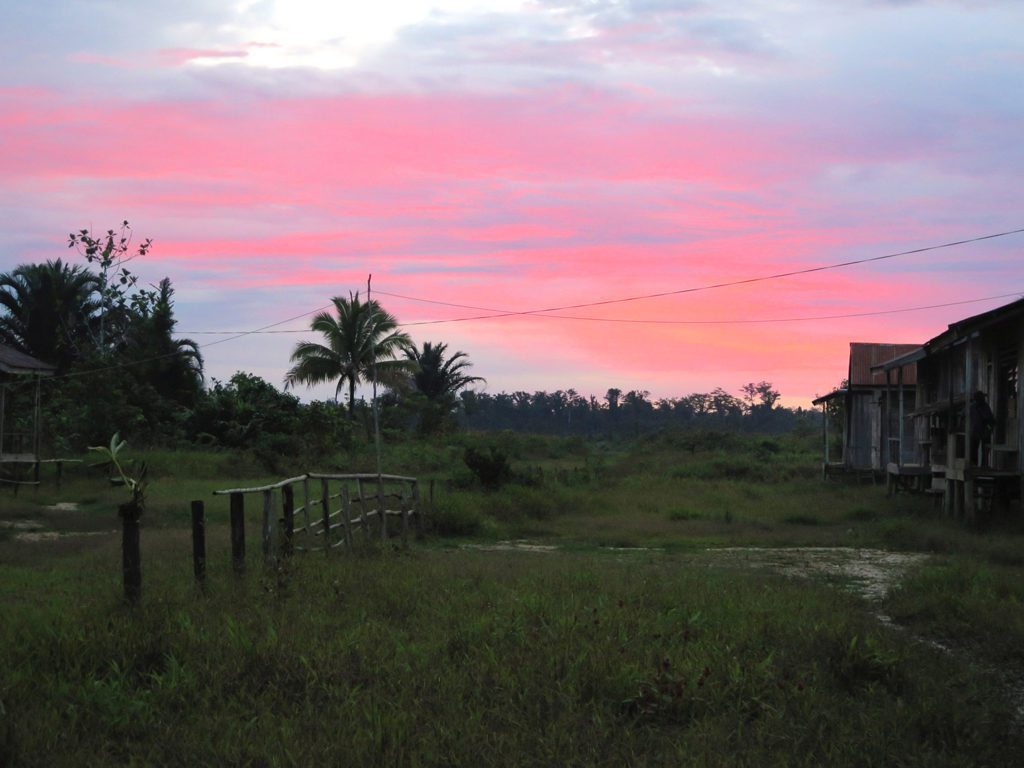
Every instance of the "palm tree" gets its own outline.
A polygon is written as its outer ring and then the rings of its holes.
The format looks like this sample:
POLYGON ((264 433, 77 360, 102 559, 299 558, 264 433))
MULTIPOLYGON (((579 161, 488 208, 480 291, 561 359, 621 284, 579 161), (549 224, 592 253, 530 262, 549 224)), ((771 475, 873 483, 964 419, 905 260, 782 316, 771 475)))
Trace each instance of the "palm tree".
POLYGON ((52 363, 63 371, 90 343, 90 330, 95 323, 99 304, 98 297, 99 277, 85 268, 65 264, 59 259, 41 264, 22 265, 0 276, 0 341, 21 351, 52 363))
POLYGON ((418 366, 413 376, 413 383, 416 389, 432 401, 439 402, 449 399, 453 401, 460 391, 473 383, 486 381, 482 377, 466 375, 465 370, 472 366, 466 353, 459 351, 446 358, 447 344, 424 342, 422 350, 412 346, 405 348, 406 357, 418 366))
POLYGON ((375 381, 387 385, 395 385, 412 372, 412 363, 394 357, 412 343, 408 335, 399 330, 396 318, 381 308, 376 299, 361 303, 358 292, 350 293, 349 299, 335 296, 332 300, 336 315, 321 311, 312 320, 310 329, 324 335, 324 343, 300 341, 291 354, 290 361, 294 363, 285 376, 285 389, 298 383, 314 385, 337 380, 336 399, 347 383, 350 417, 355 420, 355 388, 362 381, 375 381))
POLYGON ((465 352, 459 351, 446 358, 447 344, 425 342, 421 350, 412 345, 404 350, 407 359, 416 365, 411 384, 425 397, 431 407, 423 411, 421 427, 426 433, 440 429, 455 409, 459 392, 474 383, 486 381, 481 377, 468 375, 466 371, 471 365, 465 352))

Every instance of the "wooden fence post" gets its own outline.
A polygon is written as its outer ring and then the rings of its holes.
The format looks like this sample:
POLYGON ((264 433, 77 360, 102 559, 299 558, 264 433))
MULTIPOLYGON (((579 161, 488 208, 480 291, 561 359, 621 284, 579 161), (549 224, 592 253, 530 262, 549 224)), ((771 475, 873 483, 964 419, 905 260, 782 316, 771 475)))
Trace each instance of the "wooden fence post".
MULTIPOLYGON (((412 484, 413 510, 416 522, 416 534, 418 540, 422 540, 424 535, 424 531, 422 515, 422 510, 420 504, 418 485, 418 481, 413 480, 412 484)), ((431 490, 433 487, 433 479, 431 479, 431 490)))
POLYGON ((138 500, 134 499, 119 506, 119 515, 122 520, 122 551, 124 595, 126 601, 132 604, 137 603, 141 596, 141 564, 139 519, 141 512, 138 500))
POLYGON ((245 566, 244 494, 240 493, 230 493, 230 517, 232 557, 233 569, 236 574, 244 573, 245 566))
POLYGON ((369 527, 367 501, 365 496, 362 478, 357 478, 357 491, 361 509, 361 526, 363 533, 364 543, 369 543, 369 527))
POLYGON ((401 540, 403 548, 408 547, 409 510, 410 510, 408 486, 404 481, 401 485, 401 540))
POLYGON ((304 500, 303 511, 305 524, 305 528, 307 535, 311 535, 311 523, 310 512, 311 502, 310 479, 308 474, 304 477, 303 484, 304 500))
POLYGON ((201 500, 192 500, 191 505, 192 533, 193 545, 194 577, 201 587, 205 588, 206 568, 206 554, 204 504, 201 500))
POLYGON ((351 520, 351 505, 348 484, 342 483, 340 489, 341 509, 344 528, 344 538, 347 551, 351 551, 353 543, 352 539, 351 520))
POLYGON ((289 558, 292 554, 292 547, 294 528, 294 491, 292 485, 286 485, 281 488, 283 514, 283 518, 281 523, 283 536, 281 548, 281 555, 289 558))
POLYGON ((383 488, 383 482, 382 478, 378 473, 377 480, 377 500, 380 519, 380 536, 382 542, 386 542, 388 537, 387 524, 387 518, 384 495, 383 488))
POLYGON ((269 563, 273 556, 273 538, 274 528, 273 523, 274 499, 272 490, 268 489, 263 491, 263 515, 262 538, 262 548, 265 563, 269 563))
POLYGON ((321 478, 322 525, 323 529, 325 553, 329 553, 332 546, 330 524, 330 506, 329 483, 328 478, 321 478))

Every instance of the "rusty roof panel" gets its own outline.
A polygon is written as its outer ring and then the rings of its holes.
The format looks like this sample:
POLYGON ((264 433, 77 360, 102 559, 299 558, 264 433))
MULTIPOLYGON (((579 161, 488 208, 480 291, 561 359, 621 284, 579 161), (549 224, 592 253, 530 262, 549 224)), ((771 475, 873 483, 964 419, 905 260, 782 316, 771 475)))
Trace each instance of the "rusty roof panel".
MULTIPOLYGON (((849 377, 850 387, 880 387, 886 384, 885 373, 871 374, 871 368, 882 364, 899 356, 917 349, 921 346, 917 344, 859 343, 851 343, 849 377)), ((904 385, 916 385, 916 364, 910 364, 904 367, 903 379, 904 385)), ((893 374, 893 383, 897 379, 893 374)))

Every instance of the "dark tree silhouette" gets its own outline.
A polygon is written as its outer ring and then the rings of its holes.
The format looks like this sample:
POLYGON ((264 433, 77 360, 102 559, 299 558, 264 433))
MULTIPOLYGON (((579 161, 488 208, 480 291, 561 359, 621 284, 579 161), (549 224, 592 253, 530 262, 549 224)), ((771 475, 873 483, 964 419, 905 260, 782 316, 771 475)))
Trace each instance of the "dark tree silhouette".
POLYGON ((413 371, 413 362, 395 357, 412 344, 408 335, 399 330, 396 318, 381 308, 376 300, 361 302, 357 291, 348 298, 336 297, 331 299, 336 313, 320 312, 311 321, 311 330, 323 334, 324 342, 299 341, 290 358, 294 364, 285 375, 285 389, 298 384, 313 385, 336 381, 335 398, 347 384, 350 417, 355 420, 355 389, 360 382, 374 380, 386 386, 397 386, 413 371))
POLYGON ((82 356, 90 343, 89 330, 97 320, 99 278, 83 267, 67 265, 59 259, 41 264, 22 265, 9 272, 0 274, 0 341, 21 351, 53 364, 63 371, 76 359, 82 356))

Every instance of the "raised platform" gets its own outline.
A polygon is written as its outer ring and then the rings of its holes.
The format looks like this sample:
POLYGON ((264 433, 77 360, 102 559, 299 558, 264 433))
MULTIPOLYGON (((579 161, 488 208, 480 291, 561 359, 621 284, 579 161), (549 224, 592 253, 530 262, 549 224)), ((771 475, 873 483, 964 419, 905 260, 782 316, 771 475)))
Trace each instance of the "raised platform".
POLYGON ((924 492, 931 487, 932 467, 927 465, 917 464, 898 464, 891 461, 886 468, 888 495, 892 495, 902 490, 916 492, 924 492))

